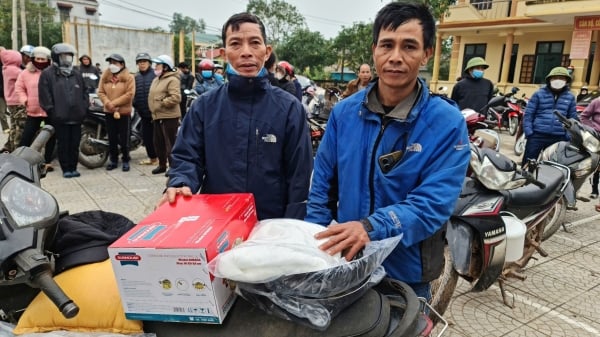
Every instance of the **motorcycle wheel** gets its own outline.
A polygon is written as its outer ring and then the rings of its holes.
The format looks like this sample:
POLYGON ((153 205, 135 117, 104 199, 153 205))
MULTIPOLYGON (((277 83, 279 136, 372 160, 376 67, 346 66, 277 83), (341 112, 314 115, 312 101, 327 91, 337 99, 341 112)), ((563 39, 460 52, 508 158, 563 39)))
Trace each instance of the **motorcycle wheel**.
POLYGON ((567 206, 567 202, 564 196, 554 205, 554 209, 548 214, 544 220, 546 223, 543 232, 542 237, 542 241, 545 241, 558 231, 564 222, 567 206))
POLYGON ((509 134, 512 136, 514 136, 517 132, 519 121, 518 122, 518 117, 514 116, 516 117, 511 117, 509 120, 509 134))
POLYGON ((102 151, 97 149, 89 140, 90 138, 94 138, 96 133, 93 129, 84 126, 82 129, 82 133, 80 143, 78 159, 78 162, 87 168, 92 169, 98 168, 103 166, 106 162, 108 158, 108 151, 102 151))
POLYGON ((526 140, 524 134, 520 136, 515 143, 514 147, 514 151, 515 155, 520 156, 523 154, 525 148, 526 142, 526 140))
MULTIPOLYGON (((432 296, 430 304, 441 316, 443 316, 448 307, 458 281, 459 276, 455 269, 454 269, 449 247, 446 244, 444 251, 444 268, 441 275, 435 280, 431 282, 431 288, 432 296)), ((434 313, 430 312, 429 317, 432 321, 434 325, 439 322, 439 318, 434 313)))

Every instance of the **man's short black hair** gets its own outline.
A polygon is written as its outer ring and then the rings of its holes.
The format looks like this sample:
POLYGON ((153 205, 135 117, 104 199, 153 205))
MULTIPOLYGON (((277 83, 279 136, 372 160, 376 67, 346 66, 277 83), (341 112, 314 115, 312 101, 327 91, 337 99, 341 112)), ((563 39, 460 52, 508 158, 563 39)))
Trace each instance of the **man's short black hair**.
POLYGON ((227 30, 231 25, 231 30, 235 32, 240 29, 240 25, 244 23, 251 23, 258 24, 260 28, 263 39, 265 44, 267 43, 266 31, 263 22, 255 15, 245 12, 241 13, 235 14, 229 18, 222 28, 222 38, 223 44, 226 48, 226 34, 227 30))
POLYGON ((415 19, 419 20, 423 30, 424 49, 433 47, 434 43, 436 27, 435 26, 435 20, 430 10, 425 4, 405 0, 403 1, 391 2, 381 9, 377 14, 373 27, 373 44, 376 45, 378 40, 379 34, 382 29, 388 29, 395 30, 401 25, 410 20, 415 19))
POLYGON ((179 68, 189 68, 189 65, 185 62, 181 62, 176 66, 179 68))

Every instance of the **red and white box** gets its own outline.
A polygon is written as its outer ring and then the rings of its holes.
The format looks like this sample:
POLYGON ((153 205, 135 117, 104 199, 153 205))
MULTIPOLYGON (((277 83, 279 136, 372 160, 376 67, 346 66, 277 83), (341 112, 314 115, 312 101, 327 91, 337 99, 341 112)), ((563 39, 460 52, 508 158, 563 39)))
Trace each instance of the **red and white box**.
POLYGON ((108 249, 127 319, 180 322, 196 322, 221 324, 235 300, 235 294, 226 281, 209 274, 208 263, 219 253, 225 251, 245 240, 257 222, 256 211, 253 195, 248 193, 237 193, 233 194, 205 194, 195 195, 190 198, 179 197, 174 204, 163 204, 110 246, 108 249))

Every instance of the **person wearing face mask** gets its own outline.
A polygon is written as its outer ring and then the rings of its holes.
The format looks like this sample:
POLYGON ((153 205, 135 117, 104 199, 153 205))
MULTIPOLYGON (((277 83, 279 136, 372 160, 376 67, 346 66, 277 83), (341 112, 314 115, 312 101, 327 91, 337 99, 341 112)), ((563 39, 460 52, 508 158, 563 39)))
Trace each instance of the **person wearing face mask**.
POLYGON ((494 92, 494 86, 492 82, 484 77, 484 72, 489 66, 483 58, 479 57, 474 57, 468 61, 460 81, 452 88, 451 99, 455 101, 461 110, 466 109, 472 109, 478 112, 485 113, 487 111, 481 111, 493 96, 494 92))
POLYGON ((218 87, 223 84, 223 80, 216 77, 214 72, 215 68, 214 63, 209 59, 204 59, 199 62, 198 67, 198 71, 195 76, 195 83, 194 90, 200 95, 218 87))
POLYGON ((241 13, 231 16, 223 26, 221 35, 225 46, 219 51, 228 64, 226 70, 228 82, 200 96, 192 105, 183 121, 173 149, 167 188, 158 204, 177 202, 175 198, 187 197, 197 193, 254 193, 258 219, 279 218, 303 218, 309 189, 313 158, 308 126, 302 104, 281 89, 270 85, 267 70, 264 66, 272 51, 272 46, 267 44, 265 26, 257 16, 249 13, 241 13))
POLYGON ((148 105, 152 115, 153 123, 153 137, 154 145, 158 159, 158 166, 152 170, 152 174, 157 174, 166 173, 167 169, 167 164, 172 167, 172 162, 171 151, 177 135, 181 116, 180 104, 181 100, 180 82, 179 75, 174 67, 173 59, 167 55, 161 55, 151 60, 155 65, 154 71, 156 76, 153 80, 148 95, 148 105))
POLYGON ((98 95, 102 102, 104 111, 106 114, 106 126, 109 144, 109 163, 105 168, 110 171, 118 167, 119 148, 122 155, 122 171, 126 172, 130 170, 129 160, 130 162, 129 143, 131 128, 131 113, 133 109, 133 99, 135 92, 135 80, 132 74, 128 71, 123 57, 119 54, 112 54, 105 59, 109 63, 108 67, 103 73, 99 84, 98 95))
MULTIPOLYGON (((43 70, 50 66, 51 51, 47 48, 43 46, 33 48, 31 61, 26 66, 24 71, 20 73, 16 81, 15 90, 21 105, 26 106, 27 116, 24 126, 19 146, 30 146, 37 132, 43 123, 47 125, 53 125, 49 119, 47 113, 41 108, 39 100, 39 88, 38 88, 40 76, 43 70)), ((46 172, 54 171, 51 164, 55 145, 55 138, 53 135, 46 144, 44 155, 46 172)))
POLYGON ((293 82, 293 68, 288 62, 284 61, 280 61, 276 67, 274 76, 278 81, 279 87, 296 97, 296 88, 293 82))
POLYGON ((153 129, 152 116, 148 104, 148 99, 150 87, 153 80, 156 76, 153 69, 151 67, 151 56, 146 52, 141 52, 136 55, 136 64, 139 71, 135 76, 135 92, 133 106, 141 118, 141 129, 144 147, 146 151, 147 157, 139 162, 140 165, 150 165, 154 166, 158 164, 158 160, 154 146, 153 135, 153 129))
POLYGON ((540 152, 546 147, 558 141, 569 140, 569 135, 554 114, 554 111, 558 111, 567 118, 579 119, 576 110, 576 100, 574 95, 570 91, 569 84, 572 79, 567 69, 563 67, 554 67, 545 78, 546 85, 535 92, 531 97, 527 104, 525 113, 523 119, 523 129, 527 141, 523 156, 522 167, 526 164, 528 159, 537 159, 540 152))
POLYGON ((89 99, 82 76, 78 70, 73 68, 73 62, 76 51, 72 45, 65 43, 56 43, 51 49, 52 65, 43 70, 40 76, 38 88, 40 105, 46 112, 55 129, 56 144, 58 157, 64 178, 71 178, 81 176, 77 170, 79 147, 81 136, 81 126, 86 114, 86 110, 89 104, 89 99))

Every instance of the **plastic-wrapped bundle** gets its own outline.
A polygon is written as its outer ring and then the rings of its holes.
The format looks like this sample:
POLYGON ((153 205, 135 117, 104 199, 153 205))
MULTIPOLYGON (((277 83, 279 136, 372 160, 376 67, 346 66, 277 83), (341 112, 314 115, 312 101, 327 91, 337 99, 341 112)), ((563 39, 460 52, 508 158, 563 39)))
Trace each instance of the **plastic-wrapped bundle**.
POLYGON ((236 291, 247 300, 269 313, 290 320, 324 331, 338 313, 363 295, 365 291, 375 285, 386 275, 381 264, 401 240, 401 236, 368 243, 359 257, 347 262, 343 259, 333 258, 330 265, 310 262, 305 265, 300 265, 302 258, 294 255, 292 268, 287 267, 283 252, 287 249, 304 252, 307 259, 321 258, 327 260, 322 254, 327 255, 318 248, 320 243, 315 240, 306 239, 315 235, 315 226, 319 226, 318 231, 325 229, 321 226, 299 220, 283 219, 273 219, 259 222, 250 235, 248 240, 227 252, 221 254, 211 262, 211 270, 214 275, 236 281, 237 285, 236 291), (231 268, 232 260, 236 255, 244 260, 248 265, 231 268), (300 230, 311 234, 304 238, 294 238, 291 233, 300 230), (272 233, 272 237, 259 235, 255 233, 272 233), (282 226, 285 230, 272 230, 271 225, 275 228, 282 226), (276 264, 283 264, 280 270, 276 264), (252 249, 259 254, 254 255, 252 249), (261 269, 262 274, 255 271, 261 269))

